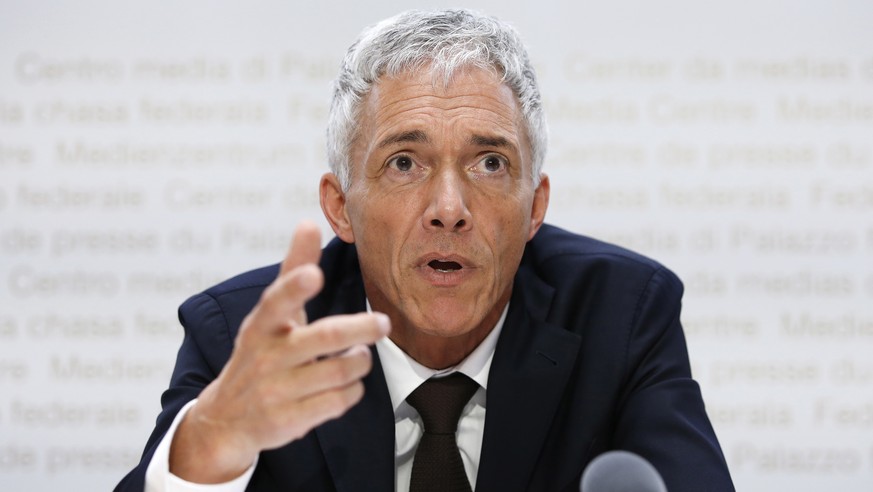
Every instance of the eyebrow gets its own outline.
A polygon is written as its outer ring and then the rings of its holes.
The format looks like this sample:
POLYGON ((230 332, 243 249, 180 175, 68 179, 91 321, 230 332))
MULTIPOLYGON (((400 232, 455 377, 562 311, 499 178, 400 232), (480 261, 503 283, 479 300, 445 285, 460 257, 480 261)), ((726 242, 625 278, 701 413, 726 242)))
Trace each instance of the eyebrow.
POLYGON ((390 135, 380 142, 377 147, 381 149, 399 143, 428 143, 429 139, 426 133, 420 130, 415 130, 413 131, 408 131, 390 135))
MULTIPOLYGON (((426 132, 421 130, 412 130, 403 132, 392 134, 380 141, 377 147, 381 149, 392 145, 404 143, 429 143, 430 140, 426 132)), ((482 147, 491 147, 515 149, 515 146, 506 138, 499 136, 489 136, 478 134, 472 134, 467 142, 472 145, 482 147)))
POLYGON ((469 142, 471 145, 487 147, 510 148, 514 148, 514 145, 506 138, 498 136, 488 136, 475 134, 470 137, 469 142))

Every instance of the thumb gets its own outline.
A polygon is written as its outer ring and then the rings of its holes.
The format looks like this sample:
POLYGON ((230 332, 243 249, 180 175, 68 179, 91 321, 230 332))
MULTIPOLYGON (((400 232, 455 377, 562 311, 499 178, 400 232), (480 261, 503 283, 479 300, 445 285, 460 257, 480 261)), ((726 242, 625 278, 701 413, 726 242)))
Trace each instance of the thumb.
POLYGON ((279 275, 282 276, 294 269, 307 263, 318 264, 321 252, 321 237, 320 230, 314 222, 310 221, 303 221, 296 227, 291 244, 281 266, 279 275))

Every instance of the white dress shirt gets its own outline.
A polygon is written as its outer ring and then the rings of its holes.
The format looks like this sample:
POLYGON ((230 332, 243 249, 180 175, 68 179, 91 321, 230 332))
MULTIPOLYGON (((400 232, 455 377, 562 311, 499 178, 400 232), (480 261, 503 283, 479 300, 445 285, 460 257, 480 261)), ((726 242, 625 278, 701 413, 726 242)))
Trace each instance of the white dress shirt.
POLYGON ((254 472, 257 460, 240 476, 228 482, 217 484, 198 484, 184 480, 172 474, 169 470, 169 460, 170 448, 175 432, 184 416, 198 399, 194 399, 186 404, 178 413, 167 432, 160 442, 153 455, 146 472, 145 487, 145 492, 244 492, 246 487, 254 472))
POLYGON ((445 376, 455 372, 460 372, 477 382, 480 386, 462 411, 456 436, 465 471, 472 487, 475 487, 481 451, 485 419, 487 382, 495 347, 507 313, 505 308, 496 326, 472 353, 456 366, 441 370, 434 370, 421 365, 411 358, 387 337, 377 341, 376 347, 385 377, 395 416, 395 488, 397 492, 407 492, 409 488, 413 458, 423 431, 423 424, 417 411, 404 400, 422 383, 431 377, 445 376))
MULTIPOLYGON (((471 487, 475 487, 483 437, 485 417, 487 381, 496 344, 508 310, 507 305, 494 328, 478 347, 460 363, 456 366, 440 370, 431 369, 421 365, 411 358, 387 337, 376 342, 376 348, 385 377, 395 416, 395 487, 397 492, 408 492, 414 454, 423 431, 423 424, 416 410, 404 400, 423 382, 431 377, 442 377, 458 371, 477 382, 480 386, 463 410, 458 424, 457 441, 461 456, 471 487)), ((146 472, 145 492, 244 492, 257 464, 257 460, 240 476, 228 482, 217 484, 198 484, 186 481, 169 472, 169 451, 176 429, 189 409, 198 400, 194 399, 181 409, 155 451, 146 472)))

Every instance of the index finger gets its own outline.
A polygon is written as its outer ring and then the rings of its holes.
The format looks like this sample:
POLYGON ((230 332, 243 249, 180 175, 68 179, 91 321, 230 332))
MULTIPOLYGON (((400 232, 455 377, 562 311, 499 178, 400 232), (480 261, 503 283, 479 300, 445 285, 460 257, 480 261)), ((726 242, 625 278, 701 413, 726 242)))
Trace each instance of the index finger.
POLYGON ((390 333, 391 326, 389 317, 382 313, 363 313, 335 315, 319 319, 308 325, 304 329, 291 331, 289 340, 294 347, 294 351, 286 355, 285 363, 293 367, 319 358, 335 356, 356 345, 370 345, 390 333))
POLYGON ((282 262, 279 275, 282 276, 297 267, 309 263, 318 264, 321 252, 321 237, 320 230, 314 222, 310 221, 303 221, 298 224, 295 230, 292 241, 285 258, 282 262))

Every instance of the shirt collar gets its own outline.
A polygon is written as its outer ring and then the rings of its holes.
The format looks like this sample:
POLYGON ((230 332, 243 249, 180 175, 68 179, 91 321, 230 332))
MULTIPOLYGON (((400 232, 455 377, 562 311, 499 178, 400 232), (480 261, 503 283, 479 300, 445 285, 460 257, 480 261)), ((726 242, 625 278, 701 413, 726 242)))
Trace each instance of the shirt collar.
POLYGON ((385 377, 395 414, 406 398, 410 394, 423 382, 431 377, 445 375, 455 372, 461 372, 478 383, 482 388, 487 389, 487 383, 494 351, 508 311, 507 304, 495 326, 482 342, 463 360, 455 366, 439 370, 428 368, 414 360, 387 337, 380 339, 375 345, 385 377))

